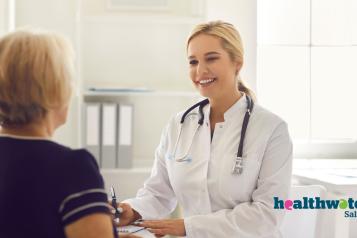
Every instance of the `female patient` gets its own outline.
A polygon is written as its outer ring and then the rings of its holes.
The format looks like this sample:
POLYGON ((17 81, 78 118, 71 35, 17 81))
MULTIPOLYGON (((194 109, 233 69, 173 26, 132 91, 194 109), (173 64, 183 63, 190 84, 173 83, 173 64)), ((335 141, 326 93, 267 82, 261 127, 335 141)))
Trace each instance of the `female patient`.
POLYGON ((68 105, 71 93, 72 69, 72 50, 68 43, 60 36, 49 33, 38 33, 27 31, 19 31, 10 34, 0 39, 0 190, 0 237, 33 237, 40 238, 44 237, 61 238, 99 237, 104 238, 114 237, 113 227, 107 203, 107 196, 103 186, 103 181, 94 158, 85 150, 73 150, 51 141, 54 131, 66 121, 68 105))

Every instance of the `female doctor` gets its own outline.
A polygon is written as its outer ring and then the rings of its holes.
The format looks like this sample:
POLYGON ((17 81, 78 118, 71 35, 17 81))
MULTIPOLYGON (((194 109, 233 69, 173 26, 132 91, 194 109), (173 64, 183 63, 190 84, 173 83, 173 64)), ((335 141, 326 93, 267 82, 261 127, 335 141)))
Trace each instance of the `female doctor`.
POLYGON ((157 236, 172 235, 178 236, 215 238, 220 237, 262 237, 266 238, 280 237, 279 226, 285 213, 281 210, 274 210, 273 198, 286 199, 289 192, 292 162, 292 146, 286 123, 280 118, 254 102, 254 96, 238 77, 243 64, 243 51, 241 39, 238 32, 231 24, 219 21, 215 21, 196 26, 187 41, 187 49, 190 77, 194 85, 203 97, 208 98, 188 113, 181 112, 171 119, 163 133, 160 144, 156 151, 154 166, 151 175, 135 198, 127 200, 120 204, 124 211, 121 218, 121 225, 129 224, 138 219, 143 219, 139 224, 147 228, 157 236), (165 219, 175 208, 178 202, 183 209, 184 219, 165 219))

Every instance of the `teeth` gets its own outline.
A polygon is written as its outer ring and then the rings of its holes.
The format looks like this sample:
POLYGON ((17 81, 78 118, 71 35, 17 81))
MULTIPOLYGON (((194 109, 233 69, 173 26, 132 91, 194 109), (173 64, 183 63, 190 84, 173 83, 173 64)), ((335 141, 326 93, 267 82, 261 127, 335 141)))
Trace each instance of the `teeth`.
POLYGON ((200 84, 206 84, 214 81, 213 77, 212 79, 211 77, 210 79, 202 80, 199 81, 200 84))

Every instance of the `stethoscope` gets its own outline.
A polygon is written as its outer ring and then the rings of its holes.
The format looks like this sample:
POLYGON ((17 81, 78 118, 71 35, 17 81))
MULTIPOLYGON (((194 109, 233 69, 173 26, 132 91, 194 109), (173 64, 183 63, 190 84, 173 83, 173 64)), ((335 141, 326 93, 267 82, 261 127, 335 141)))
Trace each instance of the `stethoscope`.
MULTIPOLYGON (((190 151, 195 137, 197 132, 203 123, 204 119, 203 107, 210 103, 208 99, 204 99, 187 109, 182 116, 180 122, 180 129, 179 134, 176 141, 173 154, 173 158, 178 162, 188 162, 192 159, 188 157, 189 151, 190 151), (178 144, 180 139, 183 127, 183 123, 188 115, 197 115, 193 113, 188 114, 197 107, 199 107, 199 115, 200 115, 197 126, 193 135, 189 146, 185 153, 181 156, 176 157, 176 153, 178 144)), ((242 155, 243 151, 243 145, 246 131, 250 117, 254 104, 253 100, 246 94, 246 99, 247 103, 246 112, 243 121, 241 132, 240 140, 238 148, 237 157, 235 158, 233 167, 231 172, 235 175, 240 175, 243 170, 243 159, 242 155)))

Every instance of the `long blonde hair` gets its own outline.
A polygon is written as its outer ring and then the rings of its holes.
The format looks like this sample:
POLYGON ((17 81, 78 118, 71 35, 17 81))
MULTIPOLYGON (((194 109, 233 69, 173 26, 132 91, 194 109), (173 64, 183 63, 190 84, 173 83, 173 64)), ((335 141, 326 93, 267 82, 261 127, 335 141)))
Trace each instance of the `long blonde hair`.
MULTIPOLYGON (((195 37, 201 34, 205 34, 217 37, 221 39, 222 47, 226 50, 230 57, 233 62, 237 62, 243 65, 244 61, 244 51, 242 41, 239 33, 232 24, 226 22, 220 21, 211 21, 211 22, 199 24, 193 29, 187 40, 186 48, 187 48, 191 40, 195 37)), ((255 102, 256 98, 255 93, 249 88, 245 82, 241 79, 239 75, 237 75, 237 84, 238 90, 243 92, 250 96, 255 102)))
POLYGON ((61 36, 54 33, 34 31, 32 30, 21 30, 9 34, 0 39, 0 125, 4 126, 11 125, 21 125, 29 123, 44 116, 50 108, 51 109, 66 105, 69 101, 72 90, 73 66, 73 59, 74 55, 71 46, 67 40, 61 36))

